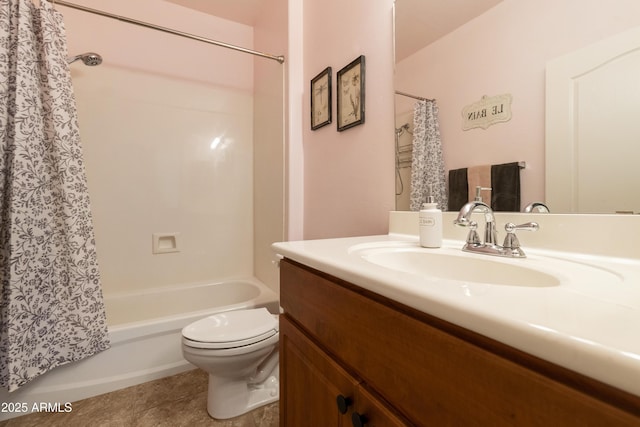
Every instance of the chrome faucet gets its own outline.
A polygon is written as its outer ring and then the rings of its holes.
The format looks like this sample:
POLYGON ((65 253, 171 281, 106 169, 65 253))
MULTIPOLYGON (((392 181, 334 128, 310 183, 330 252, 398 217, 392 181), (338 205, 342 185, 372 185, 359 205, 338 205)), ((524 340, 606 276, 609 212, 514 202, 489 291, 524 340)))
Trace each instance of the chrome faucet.
POLYGON ((454 222, 455 225, 466 227, 470 229, 466 242, 462 249, 463 251, 474 252, 489 255, 522 258, 526 257, 514 232, 520 230, 535 231, 539 228, 538 224, 534 222, 518 225, 511 223, 506 224, 505 229, 507 233, 503 245, 501 246, 497 244, 497 234, 494 214, 492 209, 485 203, 478 201, 472 201, 463 206, 454 222), (471 220, 471 216, 476 210, 484 213, 485 225, 484 242, 480 241, 477 231, 478 225, 476 221, 471 220))
POLYGON ((480 243, 478 238, 477 240, 477 234, 475 231, 477 228, 477 224, 475 221, 471 221, 471 215, 477 210, 483 212, 484 214, 486 226, 484 236, 484 244, 495 244, 497 240, 497 234, 495 226, 495 220, 492 209, 488 205, 481 201, 473 201, 464 205, 461 209, 457 218, 454 222, 455 225, 463 226, 467 226, 471 228, 467 241, 469 241, 469 237, 475 232, 475 236, 472 241, 480 243))

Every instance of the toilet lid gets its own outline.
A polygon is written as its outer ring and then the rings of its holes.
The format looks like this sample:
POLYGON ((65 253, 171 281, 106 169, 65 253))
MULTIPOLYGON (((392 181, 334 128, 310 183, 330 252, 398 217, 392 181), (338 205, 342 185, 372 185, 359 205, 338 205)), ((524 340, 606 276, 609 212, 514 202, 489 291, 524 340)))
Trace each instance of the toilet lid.
POLYGON ((245 345, 265 339, 274 334, 278 331, 278 319, 265 308, 232 311, 216 314, 194 322, 183 328, 182 333, 183 337, 192 342, 219 344, 230 344, 226 347, 233 347, 240 342, 245 345))

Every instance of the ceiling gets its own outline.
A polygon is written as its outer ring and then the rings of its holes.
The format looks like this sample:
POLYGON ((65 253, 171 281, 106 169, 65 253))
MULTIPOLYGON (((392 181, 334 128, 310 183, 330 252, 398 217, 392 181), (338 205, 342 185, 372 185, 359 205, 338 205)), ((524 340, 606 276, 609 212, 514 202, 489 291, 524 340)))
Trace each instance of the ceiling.
POLYGON ((403 59, 475 18, 502 1, 503 0, 396 0, 395 12, 396 16, 396 62, 403 59))
POLYGON ((164 0, 166 1, 225 19, 251 26, 253 27, 262 10, 265 0, 164 0))
MULTIPOLYGON (((427 45, 475 18, 503 0, 396 0, 396 59, 401 60, 427 45)), ((164 0, 169 2, 246 25, 254 26, 266 0, 164 0)))

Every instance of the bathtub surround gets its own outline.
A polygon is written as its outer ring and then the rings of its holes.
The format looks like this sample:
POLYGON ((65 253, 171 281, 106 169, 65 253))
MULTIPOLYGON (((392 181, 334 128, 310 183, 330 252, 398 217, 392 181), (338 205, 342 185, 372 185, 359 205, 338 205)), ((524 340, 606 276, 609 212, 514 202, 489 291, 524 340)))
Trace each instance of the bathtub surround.
POLYGON ((109 348, 109 343, 83 158, 69 68, 64 25, 61 17, 47 1, 37 7, 29 0, 4 0, 0 3, 3 20, 0 29, 0 42, 7 58, 0 65, 0 74, 3 78, 0 132, 3 136, 0 160, 0 184, 2 188, 0 240, 0 273, 2 295, 0 299, 0 386, 13 392, 51 369, 87 358, 109 348))
POLYGON ((94 208, 96 238, 99 245, 105 295, 233 277, 251 276, 253 264, 252 167, 252 96, 245 91, 167 77, 149 71, 142 72, 114 66, 106 61, 100 66, 74 74, 80 120, 85 131, 87 172, 94 208), (178 252, 153 253, 153 235, 179 235, 178 252), (105 120, 119 126, 105 126, 105 120), (110 173, 115 166, 119 173, 110 173))

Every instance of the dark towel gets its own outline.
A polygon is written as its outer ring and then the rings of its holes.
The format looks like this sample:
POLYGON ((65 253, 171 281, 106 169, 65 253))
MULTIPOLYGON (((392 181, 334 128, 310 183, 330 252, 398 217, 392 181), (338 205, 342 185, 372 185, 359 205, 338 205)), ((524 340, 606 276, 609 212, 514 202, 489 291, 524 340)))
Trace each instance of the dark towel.
POLYGON ((491 170, 491 185, 492 189, 491 206, 494 211, 511 211, 520 212, 520 167, 518 162, 513 162, 504 164, 492 165, 491 170))
POLYGON ((468 202, 468 189, 467 168, 460 168, 462 169, 449 170, 448 179, 448 211, 459 211, 462 207, 462 206, 468 202))

